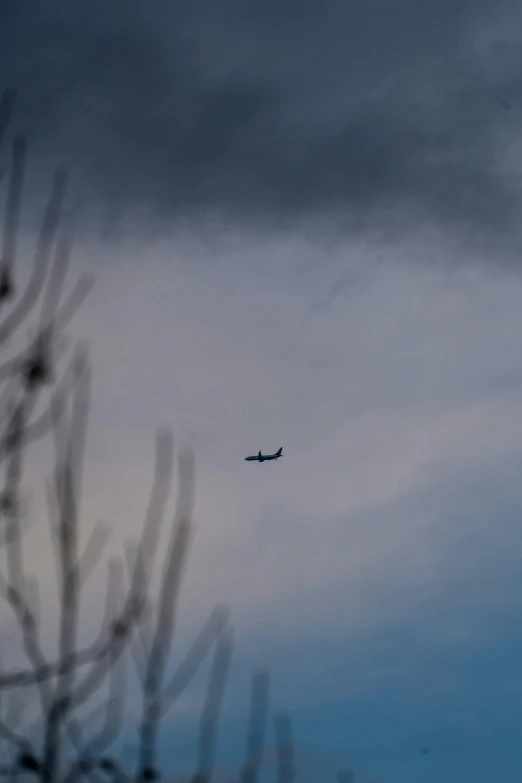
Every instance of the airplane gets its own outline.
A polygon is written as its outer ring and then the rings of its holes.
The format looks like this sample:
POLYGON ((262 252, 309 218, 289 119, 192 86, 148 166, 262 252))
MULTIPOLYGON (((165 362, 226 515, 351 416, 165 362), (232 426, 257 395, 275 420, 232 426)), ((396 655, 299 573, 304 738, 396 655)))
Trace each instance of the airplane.
POLYGON ((262 455, 261 450, 259 451, 258 455, 254 456, 249 456, 245 458, 245 461, 256 461, 260 462, 272 460, 276 460, 283 456, 282 451, 282 446, 278 451, 273 454, 267 455, 262 455))

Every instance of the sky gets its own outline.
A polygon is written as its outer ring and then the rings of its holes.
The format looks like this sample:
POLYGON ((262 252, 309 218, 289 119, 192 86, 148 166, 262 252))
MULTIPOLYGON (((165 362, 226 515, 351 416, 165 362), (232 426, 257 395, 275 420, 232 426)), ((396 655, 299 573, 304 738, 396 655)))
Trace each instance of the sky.
MULTIPOLYGON (((114 552, 140 529, 151 479, 156 427, 172 426, 176 447, 190 446, 196 455, 196 529, 183 589, 178 644, 187 645, 216 603, 230 604, 236 646, 220 732, 219 771, 237 768, 243 753, 250 670, 258 665, 270 668, 272 709, 291 712, 300 781, 333 780, 341 767, 353 770, 356 783, 450 783, 520 780, 519 728, 522 718, 522 532, 522 327, 521 210, 522 10, 513 0, 357 0, 146 2, 4 0, 0 6, 0 90, 13 87, 19 93, 7 140, 20 129, 29 136, 29 158, 22 225, 21 268, 32 252, 53 169, 64 164, 72 172, 65 217, 75 236, 71 274, 95 273, 95 287, 70 327, 70 340, 87 339, 93 363, 93 392, 82 507, 86 532, 102 516, 112 524, 114 552), (282 447, 285 458, 275 463, 244 463, 245 456, 282 447)), ((37 445, 29 469, 32 525, 27 537, 28 557, 41 581, 42 604, 53 627, 53 565, 39 508, 50 444, 37 445)), ((202 684, 198 679, 173 712, 161 742, 164 767, 172 778, 192 763, 202 684)), ((102 583, 91 582, 86 627, 96 626, 102 583)), ((8 165, 8 144, 0 146, 0 174, 8 165)), ((2 611, 6 651, 11 640, 7 612, 2 611)))

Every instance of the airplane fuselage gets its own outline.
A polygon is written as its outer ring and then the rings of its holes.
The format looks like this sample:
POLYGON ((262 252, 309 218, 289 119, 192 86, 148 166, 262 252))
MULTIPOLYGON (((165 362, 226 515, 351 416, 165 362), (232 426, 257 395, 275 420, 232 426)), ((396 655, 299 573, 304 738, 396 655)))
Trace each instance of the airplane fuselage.
POLYGON ((282 455, 282 447, 279 451, 273 454, 263 455, 259 451, 258 455, 252 456, 245 457, 245 461, 256 461, 261 462, 275 460, 279 459, 282 455))

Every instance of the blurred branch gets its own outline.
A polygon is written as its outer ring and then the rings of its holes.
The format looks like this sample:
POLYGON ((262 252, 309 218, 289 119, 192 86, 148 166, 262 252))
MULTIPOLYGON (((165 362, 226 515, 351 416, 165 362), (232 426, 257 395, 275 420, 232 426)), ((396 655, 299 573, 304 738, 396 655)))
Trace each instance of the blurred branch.
POLYGON ((84 396, 80 391, 75 396, 74 414, 72 418, 71 431, 65 463, 56 473, 56 494, 61 510, 58 539, 59 547, 59 570, 62 578, 61 591, 60 634, 60 663, 58 671, 58 680, 51 704, 47 712, 43 757, 43 770, 42 779, 49 783, 54 781, 59 760, 61 724, 71 707, 71 698, 75 672, 75 667, 65 667, 64 663, 75 656, 78 621, 79 584, 77 563, 78 559, 78 498, 73 476, 74 460, 78 453, 83 451, 83 438, 75 439, 76 430, 80 430, 82 434, 85 425, 83 405, 78 403, 78 399, 87 406, 88 391, 84 396), (77 419, 81 420, 79 425, 77 419))
POLYGON ((160 696, 163 686, 165 670, 172 642, 177 604, 183 571, 188 549, 191 531, 194 487, 194 461, 191 453, 180 457, 178 473, 178 501, 164 568, 155 628, 151 649, 146 668, 144 684, 144 706, 139 739, 139 768, 138 777, 148 776, 151 770, 155 769, 155 758, 158 730, 161 717, 160 696))
MULTIPOLYGON (((118 659, 109 661, 110 674, 109 685, 109 690, 104 709, 105 715, 101 728, 82 748, 78 759, 71 767, 63 783, 73 783, 85 768, 90 767, 117 738, 123 724, 126 698, 125 700, 126 676, 125 655, 121 655, 118 659)), ((111 584, 107 593, 119 604, 121 600, 122 584, 122 569, 119 564, 113 564, 109 577, 111 584)), ((115 655, 117 649, 113 647, 109 655, 115 655)), ((116 615, 119 608, 118 604, 114 609, 113 615, 116 615)))
MULTIPOLYGON (((133 629, 141 620, 147 604, 148 584, 151 574, 151 568, 158 542, 158 530, 164 511, 171 479, 169 471, 172 463, 172 438, 170 433, 159 433, 157 437, 153 484, 149 505, 146 517, 132 570, 131 581, 123 610, 120 616, 113 624, 112 642, 116 649, 111 651, 112 666, 122 653, 133 629)), ((75 705, 80 704, 99 688, 109 673, 109 669, 106 659, 99 659, 75 690, 73 701, 75 705)))
POLYGON ((0 325, 0 344, 4 343, 22 323, 35 305, 42 291, 51 258, 51 252, 57 233, 64 202, 67 180, 67 172, 60 168, 55 173, 41 228, 35 255, 32 274, 25 290, 18 303, 0 325))
POLYGON ((83 552, 78 558, 77 567, 79 580, 82 585, 84 585, 96 566, 101 560, 105 548, 111 535, 111 530, 107 523, 99 521, 93 529, 85 545, 83 552))
POLYGON ((24 752, 34 753, 32 747, 23 735, 20 735, 8 726, 5 722, 0 720, 0 736, 16 747, 20 751, 24 752))
MULTIPOLYGON (((25 652, 32 667, 32 673, 27 684, 35 684, 39 689, 43 710, 47 706, 50 696, 50 692, 45 679, 39 679, 37 673, 48 666, 40 646, 37 623, 21 591, 21 579, 17 573, 16 579, 19 584, 18 588, 12 583, 7 583, 0 575, 0 589, 5 599, 11 607, 20 627, 25 652)), ((12 543, 8 548, 8 552, 13 546, 12 543)))
POLYGON ((268 713, 269 689, 269 676, 268 671, 254 671, 252 677, 250 701, 250 707, 247 736, 246 755, 244 766, 241 775, 241 783, 257 783, 260 768, 265 751, 266 728, 268 713))
POLYGON ((78 668, 102 659, 109 654, 112 641, 112 635, 105 643, 101 644, 99 640, 78 653, 61 662, 46 663, 39 667, 30 669, 24 669, 4 674, 0 674, 0 688, 17 688, 30 686, 39 682, 43 682, 56 676, 60 667, 65 671, 69 668, 78 668))
POLYGON ((209 680, 200 722, 200 726, 198 742, 198 762, 196 774, 193 779, 193 783, 209 783, 213 774, 214 770, 219 719, 232 657, 234 637, 231 629, 227 628, 223 634, 218 638, 214 652, 209 680))
MULTIPOLYGON (((41 310, 27 347, 0 365, 0 383, 4 383, 0 405, 0 464, 5 471, 5 487, 0 496, 0 515, 6 559, 6 576, 0 575, 0 588, 16 619, 29 667, 8 673, 0 671, 0 688, 37 688, 42 715, 41 746, 37 754, 26 733, 2 716, 0 733, 12 755, 12 764, 0 765, 0 775, 30 774, 50 783, 65 779, 69 783, 78 779, 125 781, 131 779, 107 753, 120 734, 125 718, 127 670, 126 650, 130 642, 142 680, 143 708, 138 732, 137 780, 157 778, 156 757, 160 725, 208 656, 213 654, 199 731, 197 781, 209 781, 214 768, 218 727, 233 651, 233 634, 229 625, 230 609, 217 606, 172 675, 167 676, 184 570, 191 542, 195 471, 193 454, 182 454, 179 461, 177 502, 163 561, 157 566, 159 544, 172 482, 174 455, 172 432, 163 429, 157 433, 152 486, 140 539, 132 556, 127 548, 128 584, 123 587, 123 564, 118 560, 109 560, 105 612, 95 641, 79 650, 80 602, 83 586, 103 557, 110 533, 108 525, 96 524, 82 548, 80 544, 80 507, 90 403, 91 371, 87 350, 79 348, 57 384, 56 380, 60 337, 93 286, 92 277, 82 276, 68 295, 64 294, 71 253, 71 239, 60 228, 69 173, 61 167, 55 171, 39 232, 33 264, 25 288, 0 321, 0 347, 4 349, 41 302, 41 310), (48 661, 39 643, 42 624, 38 583, 25 572, 20 498, 27 445, 51 432, 54 443, 54 475, 47 487, 48 515, 59 592, 59 628, 57 661, 48 661), (91 699, 103 699, 103 717, 96 731, 87 732, 80 716, 90 708, 91 699), (158 569, 161 573, 158 595, 153 605, 149 597, 152 579, 158 569), (34 416, 43 387, 52 387, 42 414, 34 416)), ((17 134, 12 143, 0 271, 0 305, 15 296, 14 265, 17 257, 27 154, 26 137, 17 134)), ((246 762, 252 765, 263 753, 268 683, 261 676, 253 684, 246 762)), ((0 99, 0 145, 11 121, 17 92, 7 90, 0 99)))
MULTIPOLYGON (((0 302, 6 301, 12 298, 15 292, 15 286, 13 276, 13 266, 16 258, 22 197, 25 174, 27 151, 26 138, 20 134, 15 137, 12 144, 11 165, 8 190, 4 227, 2 254, 0 262, 0 302)), ((0 121, 0 137, 1 135, 1 119, 0 121)))
POLYGON ((54 318, 45 323, 28 349, 20 352, 14 357, 0 366, 0 383, 21 376, 28 390, 34 390, 35 386, 48 384, 52 379, 52 365, 50 349, 50 336, 55 337, 57 333, 63 329, 76 313, 92 289, 94 281, 90 275, 84 275, 79 280, 54 318))
POLYGON ((287 713, 279 713, 274 720, 274 727, 276 738, 277 778, 277 783, 292 783, 295 778, 293 741, 290 717, 287 713))
POLYGON ((161 716, 165 717, 190 683, 225 629, 230 616, 230 609, 223 607, 218 607, 213 612, 174 674, 167 684, 160 699, 161 716))

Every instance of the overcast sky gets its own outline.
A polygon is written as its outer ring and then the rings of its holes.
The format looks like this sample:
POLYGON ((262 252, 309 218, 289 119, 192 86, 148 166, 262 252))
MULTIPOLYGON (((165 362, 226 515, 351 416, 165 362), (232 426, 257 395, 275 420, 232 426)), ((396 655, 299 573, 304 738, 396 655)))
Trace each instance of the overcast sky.
MULTIPOLYGON (((231 603, 237 641, 218 764, 228 770, 242 754, 250 668, 261 663, 272 672, 273 707, 292 711, 303 781, 332 779, 342 764, 352 767, 361 783, 454 783, 520 779, 519 729, 522 721, 522 484, 522 287, 521 252, 522 8, 512 0, 242 0, 88 0, 4 0, 0 6, 0 88, 18 88, 18 102, 8 134, 23 129, 30 143, 22 249, 30 254, 53 169, 63 163, 73 171, 67 211, 75 230, 74 274, 94 270, 97 284, 70 331, 92 345, 94 390, 85 484, 85 528, 102 515, 112 521, 117 545, 140 527, 152 472, 155 427, 172 425, 178 445, 191 444, 197 459, 196 534, 186 579, 181 625, 188 641, 217 601, 231 603), (242 461, 247 454, 273 451, 283 445, 286 459, 261 465, 242 461)), ((162 754, 169 773, 191 760, 197 723, 197 688, 181 704, 162 754)), ((41 555, 47 529, 34 526, 27 539, 51 615, 52 564, 41 555)), ((35 497, 45 465, 46 444, 35 451, 35 497)), ((8 144, 0 147, 0 172, 8 163, 8 144)))

